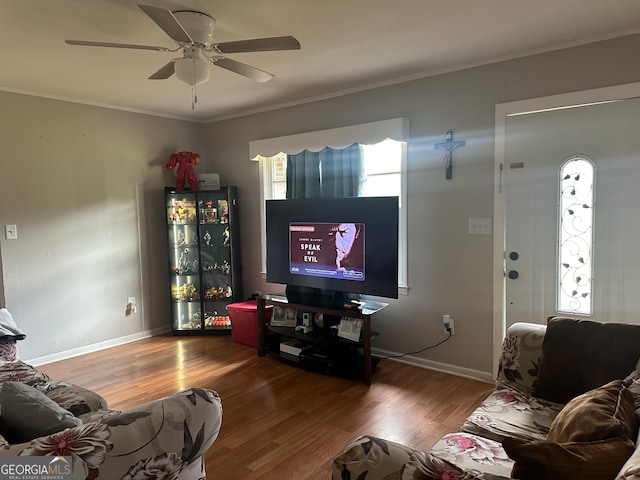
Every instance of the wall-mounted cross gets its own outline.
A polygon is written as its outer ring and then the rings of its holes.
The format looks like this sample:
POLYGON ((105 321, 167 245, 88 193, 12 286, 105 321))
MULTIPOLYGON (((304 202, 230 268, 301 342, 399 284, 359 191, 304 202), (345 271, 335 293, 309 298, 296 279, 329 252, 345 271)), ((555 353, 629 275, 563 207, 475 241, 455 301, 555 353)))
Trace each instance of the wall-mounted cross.
POLYGON ((445 157, 446 179, 452 179, 452 151, 456 148, 465 146, 465 141, 453 141, 453 130, 446 131, 445 140, 447 141, 443 142, 434 144, 434 148, 444 150, 446 151, 445 157))

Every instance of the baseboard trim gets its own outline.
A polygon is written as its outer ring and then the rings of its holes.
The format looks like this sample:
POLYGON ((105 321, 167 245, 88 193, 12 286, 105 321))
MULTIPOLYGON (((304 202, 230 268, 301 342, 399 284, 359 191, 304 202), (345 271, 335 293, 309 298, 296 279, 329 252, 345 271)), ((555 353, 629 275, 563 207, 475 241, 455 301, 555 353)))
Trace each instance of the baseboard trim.
POLYGON ((158 328, 147 330, 134 334, 88 345, 78 348, 44 356, 31 359, 20 359, 27 363, 36 366, 63 360, 81 355, 98 351, 113 347, 122 345, 147 338, 165 334, 171 331, 171 327, 158 327, 158 328))
MULTIPOLYGON (((397 358, 389 358, 386 360, 391 360, 427 369, 475 380, 481 381, 495 385, 495 380, 491 372, 486 372, 433 361, 410 355, 397 358)), ((372 355, 383 358, 390 356, 398 355, 398 353, 376 348, 372 348, 372 355)))

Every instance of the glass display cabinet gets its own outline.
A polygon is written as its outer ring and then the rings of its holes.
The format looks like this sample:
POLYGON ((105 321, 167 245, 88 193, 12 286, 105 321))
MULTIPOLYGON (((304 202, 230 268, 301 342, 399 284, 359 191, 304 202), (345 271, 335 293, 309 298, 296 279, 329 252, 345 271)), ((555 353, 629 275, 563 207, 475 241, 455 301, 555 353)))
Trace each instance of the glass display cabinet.
POLYGON ((217 190, 187 191, 177 192, 171 188, 165 188, 165 199, 167 223, 172 329, 174 334, 231 334, 231 324, 226 305, 242 300, 238 224, 237 187, 229 186, 217 190))

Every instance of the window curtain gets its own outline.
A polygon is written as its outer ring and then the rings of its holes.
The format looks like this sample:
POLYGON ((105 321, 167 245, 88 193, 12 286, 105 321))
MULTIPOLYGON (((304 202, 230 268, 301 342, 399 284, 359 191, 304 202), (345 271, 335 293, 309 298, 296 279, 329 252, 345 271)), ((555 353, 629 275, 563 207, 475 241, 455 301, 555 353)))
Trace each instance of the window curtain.
POLYGON ((360 144, 355 143, 343 149, 335 149, 327 147, 317 152, 306 150, 294 155, 287 155, 287 198, 328 198, 351 197, 359 196, 362 191, 365 177, 364 172, 363 152, 360 144))

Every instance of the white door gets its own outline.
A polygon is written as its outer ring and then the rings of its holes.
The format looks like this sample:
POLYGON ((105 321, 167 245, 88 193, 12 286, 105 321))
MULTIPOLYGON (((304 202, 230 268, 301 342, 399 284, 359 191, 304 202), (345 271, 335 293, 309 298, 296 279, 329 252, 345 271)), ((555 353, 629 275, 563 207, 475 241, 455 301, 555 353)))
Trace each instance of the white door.
MULTIPOLYGON (((575 310, 558 310, 559 287, 557 278, 563 278, 564 289, 574 296, 579 309, 590 312, 586 317, 604 321, 640 322, 640 223, 638 216, 640 203, 640 100, 633 99, 603 104, 507 117, 505 132, 505 157, 503 184, 505 194, 506 260, 506 327, 517 321, 545 323, 548 316, 559 314, 576 315, 575 310), (588 248, 577 252, 573 261, 592 262, 588 277, 584 271, 576 275, 578 288, 570 288, 572 280, 564 267, 559 267, 558 245, 559 232, 563 227, 559 221, 560 169, 566 160, 576 156, 589 160, 595 167, 592 205, 577 204, 580 208, 593 213, 593 229, 588 235, 592 240, 588 248)), ((568 185, 575 181, 575 175, 562 182, 566 195, 568 185)), ((567 217, 566 210, 563 222, 576 222, 576 218, 567 217)))

